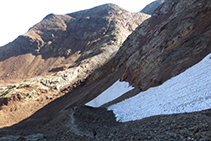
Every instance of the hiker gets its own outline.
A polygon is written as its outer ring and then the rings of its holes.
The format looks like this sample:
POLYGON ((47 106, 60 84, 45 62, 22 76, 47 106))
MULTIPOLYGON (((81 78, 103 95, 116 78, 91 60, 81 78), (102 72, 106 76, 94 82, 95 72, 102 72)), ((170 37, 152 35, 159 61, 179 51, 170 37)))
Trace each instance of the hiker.
POLYGON ((97 134, 95 130, 93 130, 93 136, 97 136, 95 135, 97 134))

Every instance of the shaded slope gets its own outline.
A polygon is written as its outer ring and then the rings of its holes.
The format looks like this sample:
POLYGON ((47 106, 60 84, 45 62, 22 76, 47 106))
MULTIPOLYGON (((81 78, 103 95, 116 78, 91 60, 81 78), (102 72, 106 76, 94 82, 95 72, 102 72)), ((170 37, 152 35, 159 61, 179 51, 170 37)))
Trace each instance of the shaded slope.
MULTIPOLYGON (((95 71, 103 66, 113 58, 124 40, 135 28, 149 16, 141 13, 131 13, 113 4, 107 4, 95 8, 65 15, 59 15, 51 14, 47 16, 39 23, 34 26, 25 34, 20 36, 13 42, 1 48, 0 49, 0 53, 2 54, 6 53, 8 56, 0 55, 0 80, 5 83, 20 81, 24 79, 36 76, 42 76, 46 74, 50 74, 43 77, 32 78, 0 89, 0 102, 1 112, 0 116, 8 119, 7 122, 2 121, 0 126, 10 125, 22 120, 30 115, 48 103, 78 87, 78 86, 86 84, 87 80, 95 71), (14 114, 18 115, 18 118, 14 118, 14 114), (21 111, 25 108, 24 112, 21 111)), ((106 69, 100 73, 107 74, 106 69)), ((95 80, 96 75, 92 79, 93 82, 97 82, 95 80)), ((91 95, 90 97, 95 97, 95 95, 91 95)))
POLYGON ((97 97, 97 95, 107 88, 118 79, 121 74, 116 73, 106 78, 92 84, 83 86, 72 91, 68 94, 50 103, 38 111, 32 116, 17 124, 10 127, 0 129, 0 139, 27 139, 32 140, 34 138, 51 140, 111 140, 115 139, 122 140, 159 140, 186 140, 190 139, 201 140, 199 139, 209 140, 210 136, 211 118, 210 110, 192 113, 168 115, 163 115, 146 118, 131 122, 119 123, 115 121, 115 118, 112 112, 107 112, 106 108, 93 108, 75 105, 83 105, 93 98, 93 91, 97 97), (97 132, 97 137, 93 139, 92 132, 94 128, 97 132))
POLYGON ((159 85, 161 84, 170 78, 182 72, 199 61, 211 52, 210 44, 211 44, 210 36, 211 34, 211 19, 209 18, 211 15, 211 1, 207 0, 193 1, 171 0, 166 2, 160 7, 155 11, 151 18, 147 20, 142 24, 129 36, 120 49, 114 59, 116 68, 125 67, 124 75, 120 79, 130 82, 131 85, 138 87, 143 90, 145 90, 152 86, 159 85))
MULTIPOLYGON (((209 54, 201 61, 193 66, 182 73, 170 79, 159 86, 148 89, 147 91, 141 92, 137 95, 131 98, 121 102, 108 107, 109 110, 113 110, 118 121, 124 122, 128 121, 139 120, 148 117, 157 115, 168 114, 191 112, 206 110, 211 108, 211 86, 210 88, 211 82, 211 54, 209 54)), ((112 89, 118 89, 117 85, 116 87, 112 89)), ((100 99, 97 101, 101 101, 100 99)))
POLYGON ((152 15, 155 10, 164 2, 166 1, 164 0, 157 0, 153 2, 144 7, 140 12, 147 14, 152 15))
POLYGON ((211 125, 210 110, 200 112, 180 114, 168 115, 163 115, 151 117, 136 121, 130 122, 120 123, 116 123, 112 112, 108 112, 103 108, 98 108, 98 109, 87 107, 81 106, 83 107, 74 107, 64 110, 55 116, 50 119, 43 122, 33 122, 33 120, 28 119, 28 125, 21 123, 15 126, 7 128, 0 129, 0 139, 4 139, 19 138, 32 140, 32 135, 39 139, 54 140, 108 140, 171 140, 209 140, 210 138, 211 125), (97 133, 96 138, 93 138, 92 133, 93 129, 96 129, 97 133))

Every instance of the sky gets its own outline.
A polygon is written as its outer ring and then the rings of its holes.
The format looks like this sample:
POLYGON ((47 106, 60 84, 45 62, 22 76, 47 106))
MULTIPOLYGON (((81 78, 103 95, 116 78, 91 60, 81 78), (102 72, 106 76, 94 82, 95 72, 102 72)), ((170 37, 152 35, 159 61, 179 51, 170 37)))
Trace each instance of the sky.
POLYGON ((1 19, 0 26, 0 46, 2 46, 12 41, 20 35, 21 35, 27 32, 30 27, 31 27, 42 20, 45 16, 51 13, 58 14, 65 14, 74 12, 86 9, 93 8, 93 7, 108 3, 113 3, 131 12, 138 12, 142 10, 146 5, 150 3, 155 0, 138 0, 140 1, 134 0, 35 0, 1 0, 0 3, 0 15, 1 19))
MULTIPOLYGON (((112 110, 116 117, 116 120, 120 122, 124 122, 138 120, 148 117, 158 115, 165 114, 169 114, 190 112, 206 110, 211 108, 211 86, 210 88, 211 82, 211 54, 209 54, 201 61, 193 66, 182 73, 170 79, 161 85, 156 87, 151 88, 146 91, 142 92, 135 96, 113 105, 109 106, 107 110, 112 110)), ((109 101, 113 100, 114 95, 120 96, 131 89, 125 82, 118 82, 116 86, 116 83, 106 90, 107 96, 105 94, 103 97, 99 96, 94 99, 95 103, 89 103, 85 104, 94 107, 99 107, 101 101, 104 105, 104 100, 109 101), (122 88, 119 83, 123 83, 125 87, 123 94, 118 93, 122 88), (113 92, 114 88, 117 92, 115 93, 113 92)))

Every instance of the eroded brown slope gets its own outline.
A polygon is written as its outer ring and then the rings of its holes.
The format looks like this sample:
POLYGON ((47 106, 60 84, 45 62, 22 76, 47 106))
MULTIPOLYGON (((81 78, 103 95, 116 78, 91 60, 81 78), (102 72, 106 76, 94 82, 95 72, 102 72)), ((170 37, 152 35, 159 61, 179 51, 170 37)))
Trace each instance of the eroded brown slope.
MULTIPOLYGON (((25 34, 20 36, 13 42, 5 46, 0 48, 0 80, 4 83, 9 83, 19 81, 28 78, 32 78, 0 89, 0 118, 6 119, 0 121, 0 127, 11 125, 20 121, 31 115, 45 105, 67 93, 86 82, 86 81, 94 71, 100 68, 112 59, 127 36, 142 22, 150 16, 140 13, 131 13, 113 4, 107 4, 95 8, 65 15, 59 15, 51 14, 47 16, 39 23, 34 26, 25 34)), ((89 95, 93 98, 98 95, 89 95)), ((105 87, 100 90, 103 91, 105 87)))
POLYGON ((103 63, 109 60, 110 57, 114 55, 128 35, 149 16, 141 13, 131 13, 113 4, 107 4, 98 7, 65 15, 60 15, 50 14, 44 18, 41 22, 32 27, 28 32, 20 36, 11 43, 0 48, 0 84, 19 82, 23 80, 37 76, 41 76, 62 70, 79 62, 85 59, 93 57, 100 54, 104 54, 100 61, 103 63))
POLYGON ((123 67, 125 68, 125 72, 121 79, 129 82, 134 86, 138 87, 143 90, 145 90, 152 86, 161 84, 168 79, 182 72, 199 61, 211 52, 211 5, 211 0, 169 0, 156 10, 150 19, 147 20, 136 29, 127 39, 116 55, 115 60, 116 69, 123 67))

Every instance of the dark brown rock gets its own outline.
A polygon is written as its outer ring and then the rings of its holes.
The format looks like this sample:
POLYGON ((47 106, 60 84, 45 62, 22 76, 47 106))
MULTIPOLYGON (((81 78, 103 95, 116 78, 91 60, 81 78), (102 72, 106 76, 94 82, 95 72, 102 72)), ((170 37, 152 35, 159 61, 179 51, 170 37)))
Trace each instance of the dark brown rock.
POLYGON ((154 1, 143 8, 140 12, 147 14, 152 15, 155 10, 164 2, 166 1, 164 0, 158 0, 154 1))
POLYGON ((139 86, 143 90, 145 90, 152 86, 161 84, 168 79, 182 72, 199 61, 211 52, 210 44, 211 42, 210 38, 211 32, 211 18, 209 18, 211 15, 211 2, 208 0, 199 0, 201 1, 193 0, 188 0, 184 1, 180 0, 169 0, 156 10, 150 19, 147 20, 136 29, 127 39, 116 55, 114 63, 117 69, 123 66, 125 69, 124 74, 121 79, 130 82, 130 84, 134 86, 139 86))

